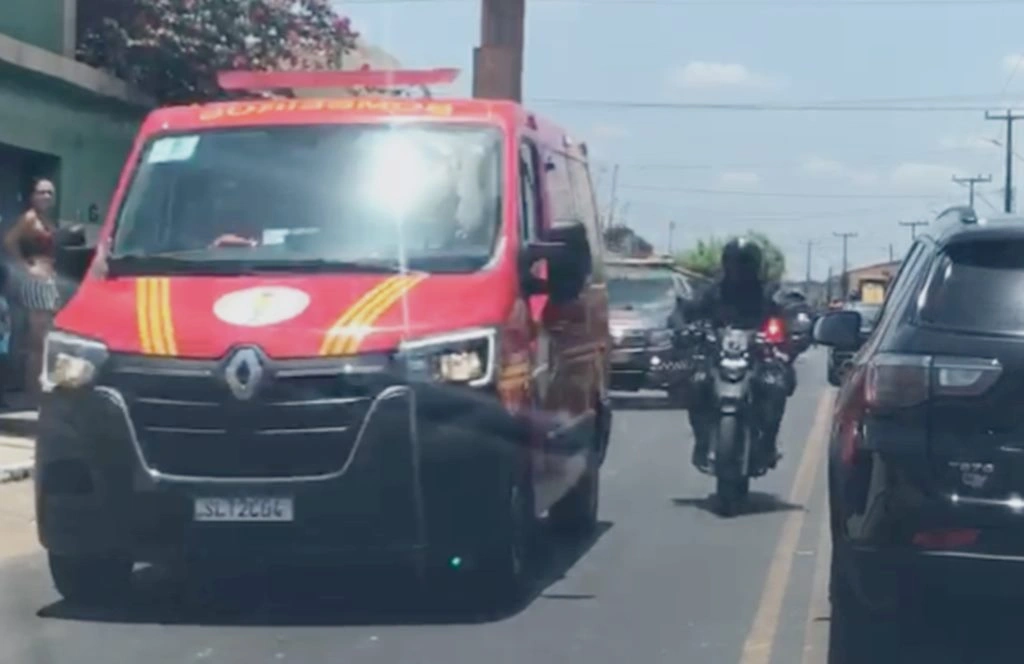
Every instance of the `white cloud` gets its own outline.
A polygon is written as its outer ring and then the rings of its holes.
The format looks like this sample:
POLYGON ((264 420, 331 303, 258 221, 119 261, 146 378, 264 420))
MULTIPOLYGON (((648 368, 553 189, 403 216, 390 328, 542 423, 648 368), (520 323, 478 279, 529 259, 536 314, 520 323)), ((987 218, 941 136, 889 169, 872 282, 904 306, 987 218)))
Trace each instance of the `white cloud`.
POLYGON ((674 86, 692 89, 725 88, 761 88, 776 87, 781 84, 781 80, 752 71, 744 65, 733 63, 722 63, 702 61, 692 61, 672 73, 671 79, 674 86))
POLYGON ((948 151, 958 151, 987 152, 998 148, 997 144, 989 137, 977 135, 969 135, 965 136, 950 136, 944 137, 939 140, 939 148, 948 151))
POLYGON ((814 156, 804 159, 802 166, 804 172, 814 176, 841 179, 860 185, 875 184, 878 180, 878 176, 870 171, 854 168, 837 160, 814 156))
POLYGON ((907 187, 928 188, 939 188, 948 189, 953 175, 959 174, 959 169, 951 166, 940 164, 907 162, 896 166, 890 174, 890 181, 894 184, 907 187))
POLYGON ((718 179, 720 183, 727 186, 744 187, 754 187, 759 185, 761 181, 760 177, 757 173, 745 171, 728 171, 720 174, 718 179))

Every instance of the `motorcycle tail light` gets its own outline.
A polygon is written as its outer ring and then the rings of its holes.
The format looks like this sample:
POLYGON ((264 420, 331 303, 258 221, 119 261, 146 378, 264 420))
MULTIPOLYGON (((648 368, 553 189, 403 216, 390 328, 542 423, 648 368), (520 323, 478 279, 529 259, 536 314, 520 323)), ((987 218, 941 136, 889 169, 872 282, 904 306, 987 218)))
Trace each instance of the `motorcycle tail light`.
POLYGON ((767 342, 773 344, 781 344, 785 339, 785 327, 782 319, 773 317, 768 320, 765 325, 763 331, 764 336, 767 342))

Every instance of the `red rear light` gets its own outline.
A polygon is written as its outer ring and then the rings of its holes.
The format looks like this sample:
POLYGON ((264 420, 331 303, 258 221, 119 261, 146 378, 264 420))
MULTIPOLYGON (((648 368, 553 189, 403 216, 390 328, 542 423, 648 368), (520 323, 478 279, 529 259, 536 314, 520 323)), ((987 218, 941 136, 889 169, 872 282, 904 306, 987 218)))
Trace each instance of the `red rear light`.
POLYGON ((929 393, 931 356, 881 353, 868 362, 864 387, 864 395, 865 403, 869 408, 886 410, 913 407, 928 400, 929 393))
POLYGON ((765 325, 763 331, 765 338, 769 343, 776 344, 780 344, 785 341, 785 327, 782 319, 773 317, 768 320, 765 325))
POLYGON ((1001 375, 1002 368, 998 361, 993 359, 881 353, 868 362, 864 391, 866 405, 871 408, 886 410, 912 407, 925 402, 931 396, 978 396, 987 391, 1001 375))

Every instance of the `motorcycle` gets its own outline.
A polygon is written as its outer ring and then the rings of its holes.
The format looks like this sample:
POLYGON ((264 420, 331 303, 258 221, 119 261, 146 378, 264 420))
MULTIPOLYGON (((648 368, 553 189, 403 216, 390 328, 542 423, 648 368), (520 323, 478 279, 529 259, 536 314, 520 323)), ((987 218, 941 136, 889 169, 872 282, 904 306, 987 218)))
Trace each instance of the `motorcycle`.
POLYGON ((702 356, 694 362, 704 367, 705 375, 697 378, 710 392, 708 396, 716 420, 711 430, 708 468, 716 479, 716 494, 720 512, 726 516, 734 515, 748 496, 750 479, 762 476, 775 466, 777 460, 771 453, 772 447, 764 432, 768 408, 784 408, 785 399, 793 392, 789 377, 790 363, 788 355, 780 350, 786 336, 781 320, 771 319, 762 330, 727 328, 716 329, 706 326, 696 332, 702 356))

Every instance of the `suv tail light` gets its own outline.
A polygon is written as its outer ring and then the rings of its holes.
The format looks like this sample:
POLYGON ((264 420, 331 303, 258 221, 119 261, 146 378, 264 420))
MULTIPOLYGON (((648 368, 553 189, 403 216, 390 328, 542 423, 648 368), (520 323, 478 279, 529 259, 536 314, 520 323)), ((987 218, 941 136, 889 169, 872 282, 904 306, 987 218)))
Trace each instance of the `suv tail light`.
POLYGON ((870 408, 887 410, 912 407, 927 401, 930 396, 978 396, 987 391, 997 380, 1003 371, 1000 363, 996 359, 881 353, 868 362, 864 387, 865 404, 870 408))

